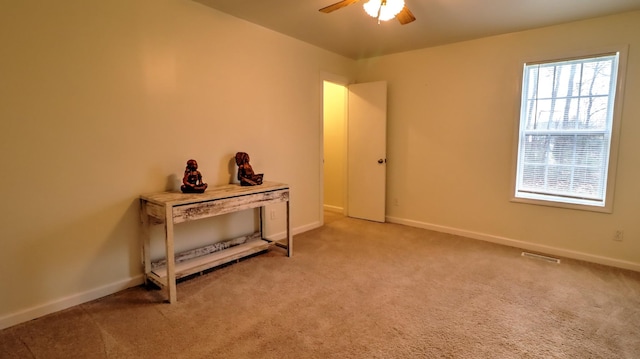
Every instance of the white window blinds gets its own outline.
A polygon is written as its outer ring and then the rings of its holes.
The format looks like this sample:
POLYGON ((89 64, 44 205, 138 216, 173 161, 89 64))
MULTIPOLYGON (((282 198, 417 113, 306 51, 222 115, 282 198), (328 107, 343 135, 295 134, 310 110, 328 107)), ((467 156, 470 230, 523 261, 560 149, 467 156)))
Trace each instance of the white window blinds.
POLYGON ((601 207, 605 205, 608 169, 618 62, 618 53, 557 62, 526 64, 524 68, 519 135, 516 187, 516 197, 601 207))

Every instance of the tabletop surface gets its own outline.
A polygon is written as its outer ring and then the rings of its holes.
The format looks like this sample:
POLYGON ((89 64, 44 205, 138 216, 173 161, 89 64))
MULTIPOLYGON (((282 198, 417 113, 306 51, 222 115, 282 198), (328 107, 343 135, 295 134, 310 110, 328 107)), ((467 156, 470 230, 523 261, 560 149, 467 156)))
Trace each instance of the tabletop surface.
POLYGON ((150 202, 163 205, 176 205, 209 201, 220 199, 273 191, 285 189, 289 189, 289 185, 282 183, 265 181, 263 184, 255 186, 242 186, 239 184, 230 184, 209 188, 203 193, 183 193, 179 191, 159 192, 144 194, 140 195, 140 199, 150 202))

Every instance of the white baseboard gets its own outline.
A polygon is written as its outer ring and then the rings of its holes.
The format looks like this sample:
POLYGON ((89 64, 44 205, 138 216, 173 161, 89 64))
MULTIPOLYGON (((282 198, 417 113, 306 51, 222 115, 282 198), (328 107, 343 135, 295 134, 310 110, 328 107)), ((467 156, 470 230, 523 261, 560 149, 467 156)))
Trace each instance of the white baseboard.
MULTIPOLYGON (((558 256, 591 262, 640 272, 640 263, 626 261, 548 246, 497 236, 439 225, 394 217, 385 217, 388 222, 437 231, 509 246, 558 256)), ((142 273, 140 275, 62 298, 0 317, 0 330, 34 319, 94 300, 143 283, 144 279, 142 273)), ((298 234, 321 227, 320 221, 292 229, 293 235, 298 234)), ((280 240, 286 238, 286 232, 283 231, 269 236, 273 240, 280 240)))
POLYGON ((109 295, 128 288, 142 284, 144 281, 143 274, 138 276, 102 286, 80 293, 78 293, 46 303, 12 313, 0 318, 0 330, 34 319, 50 314, 109 295))
POLYGON ((634 271, 640 272, 640 263, 626 261, 608 257, 594 255, 586 253, 555 247, 527 242, 504 237, 449 227, 395 217, 386 217, 387 222, 399 224, 462 236, 465 237, 523 249, 531 251, 563 257, 595 263, 634 271))
MULTIPOLYGON (((144 283, 144 276, 141 274, 132 278, 126 279, 96 288, 80 293, 78 293, 46 303, 22 310, 0 317, 0 330, 25 322, 81 304, 110 295, 125 289, 139 285, 144 283)), ((301 233, 317 228, 321 226, 319 221, 292 229, 293 235, 301 233)), ((286 231, 283 231, 272 235, 268 239, 275 240, 286 239, 286 231)))
POLYGON ((344 212, 344 208, 342 207, 334 206, 325 204, 324 203, 323 208, 326 211, 333 212, 341 214, 345 213, 344 212))
MULTIPOLYGON (((321 225, 319 221, 317 221, 303 226, 297 227, 292 229, 292 235, 294 235, 302 233, 321 227, 321 225)), ((280 231, 282 232, 275 233, 268 236, 267 239, 277 241, 277 240, 281 240, 286 238, 286 231, 280 231)))

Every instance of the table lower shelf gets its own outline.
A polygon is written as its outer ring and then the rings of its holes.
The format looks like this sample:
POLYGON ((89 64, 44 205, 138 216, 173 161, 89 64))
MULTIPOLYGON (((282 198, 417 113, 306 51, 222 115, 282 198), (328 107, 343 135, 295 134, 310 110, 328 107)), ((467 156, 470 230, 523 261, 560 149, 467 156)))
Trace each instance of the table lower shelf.
MULTIPOLYGON (((200 272, 226 263, 231 262, 256 253, 266 250, 273 244, 268 241, 261 239, 257 239, 219 251, 198 257, 182 261, 175 264, 175 275, 176 279, 200 272)), ((166 265, 154 267, 148 275, 148 279, 160 286, 167 286, 167 272, 166 265)))

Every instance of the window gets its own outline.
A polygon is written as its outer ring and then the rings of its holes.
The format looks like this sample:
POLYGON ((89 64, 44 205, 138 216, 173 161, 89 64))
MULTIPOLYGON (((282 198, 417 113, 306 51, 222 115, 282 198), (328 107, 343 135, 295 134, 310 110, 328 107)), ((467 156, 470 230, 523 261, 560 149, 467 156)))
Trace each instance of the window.
POLYGON ((517 169, 514 200, 526 202, 611 212, 610 199, 613 189, 613 166, 615 158, 612 154, 612 141, 619 116, 614 112, 620 52, 560 61, 524 64, 517 158, 517 169))

